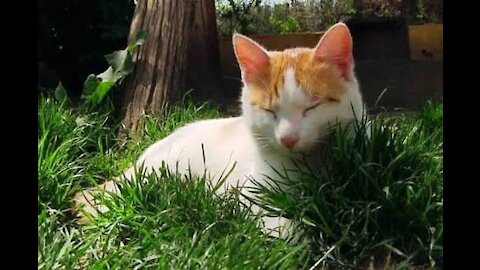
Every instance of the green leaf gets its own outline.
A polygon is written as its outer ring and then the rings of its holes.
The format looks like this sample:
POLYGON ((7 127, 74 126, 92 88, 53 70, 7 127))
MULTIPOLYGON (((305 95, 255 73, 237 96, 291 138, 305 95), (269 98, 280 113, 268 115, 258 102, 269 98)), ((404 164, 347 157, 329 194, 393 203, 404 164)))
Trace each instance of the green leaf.
POLYGON ((95 91, 100 82, 100 78, 99 80, 94 74, 92 74, 88 76, 84 83, 84 86, 82 95, 82 99, 88 99, 88 97, 92 95, 95 91))
POLYGON ((144 31, 139 31, 141 32, 138 32, 135 39, 127 48, 128 51, 133 55, 137 47, 138 46, 142 45, 147 39, 148 38, 148 34, 144 31))
POLYGON ((132 56, 137 46, 141 45, 145 42, 147 35, 145 32, 139 32, 136 37, 135 41, 124 50, 120 50, 104 56, 110 67, 102 73, 98 75, 90 74, 84 83, 84 87, 82 95, 82 99, 93 105, 99 105, 114 85, 128 75, 133 72, 134 66, 132 56))
POLYGON ((103 100, 113 86, 114 86, 115 82, 109 81, 105 81, 107 82, 100 82, 96 89, 93 96, 92 95, 91 100, 95 105, 99 105, 103 100))
POLYGON ((122 73, 120 72, 115 73, 112 67, 109 67, 106 71, 96 76, 102 80, 102 82, 115 82, 121 78, 122 78, 122 73))
POLYGON ((63 86, 61 82, 60 81, 54 92, 54 96, 57 101, 62 103, 66 103, 69 102, 68 95, 65 88, 63 86))
POLYGON ((126 75, 132 72, 133 70, 133 64, 131 56, 128 50, 121 50, 113 53, 105 56, 105 57, 107 61, 113 69, 114 74, 115 73, 121 73, 122 75, 126 75))
POLYGON ((148 34, 144 31, 141 31, 137 33, 136 38, 135 45, 139 46, 143 44, 147 39, 148 38, 148 34))

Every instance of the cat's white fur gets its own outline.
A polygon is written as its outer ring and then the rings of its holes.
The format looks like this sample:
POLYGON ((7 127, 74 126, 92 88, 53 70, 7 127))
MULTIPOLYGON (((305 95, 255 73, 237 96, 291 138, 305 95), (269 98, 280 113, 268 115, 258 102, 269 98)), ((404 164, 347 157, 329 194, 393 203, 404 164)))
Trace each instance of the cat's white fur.
MULTIPOLYGON (((273 175, 271 167, 291 166, 291 158, 302 152, 308 152, 316 149, 316 144, 328 131, 329 123, 353 119, 355 114, 359 119, 363 112, 363 104, 357 80, 343 81, 347 90, 338 102, 323 104, 311 110, 303 117, 303 110, 312 105, 302 89, 298 86, 294 77, 295 71, 293 67, 286 70, 284 86, 280 91, 280 105, 277 110, 275 119, 272 114, 261 109, 254 107, 248 102, 251 91, 247 84, 243 87, 241 96, 242 106, 242 116, 238 117, 200 121, 184 126, 165 138, 148 147, 136 162, 137 166, 143 165, 147 171, 158 170, 164 161, 172 171, 177 169, 181 173, 188 173, 190 169, 192 174, 203 175, 206 168, 210 178, 215 182, 220 176, 231 168, 236 161, 236 166, 218 192, 222 193, 233 187, 252 187, 251 177, 258 181, 264 181, 264 174, 273 175), (299 141, 292 150, 285 148, 280 141, 280 137, 294 135, 299 137, 299 141)), ((276 229, 284 227, 285 220, 281 218, 264 218, 266 230, 270 230, 273 235, 282 236, 276 229)), ((124 174, 127 179, 132 177, 134 171, 132 167, 124 174)), ((114 191, 116 186, 112 184, 106 186, 107 190, 114 191)), ((258 207, 253 207, 254 212, 259 212, 258 207)), ((243 188, 243 192, 249 195, 248 190, 243 188)))

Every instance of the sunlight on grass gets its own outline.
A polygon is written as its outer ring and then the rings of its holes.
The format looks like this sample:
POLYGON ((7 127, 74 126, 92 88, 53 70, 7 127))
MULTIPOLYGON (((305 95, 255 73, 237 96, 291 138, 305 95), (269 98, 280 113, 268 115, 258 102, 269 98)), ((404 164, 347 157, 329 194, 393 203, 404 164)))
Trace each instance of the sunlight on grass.
POLYGON ((290 242, 266 237, 256 226, 257 220, 240 207, 240 202, 234 193, 220 198, 205 185, 206 179, 171 174, 164 170, 156 175, 142 176, 143 181, 127 183, 123 186, 121 196, 114 196, 106 202, 111 211, 85 226, 76 226, 68 212, 73 194, 83 188, 118 175, 134 161, 148 145, 166 136, 179 127, 197 120, 219 117, 219 111, 207 105, 202 106, 186 101, 170 108, 167 116, 162 119, 146 117, 143 131, 139 139, 118 141, 115 137, 119 125, 108 109, 92 112, 66 108, 49 97, 41 97, 39 101, 38 120, 38 204, 38 257, 39 269, 74 269, 83 266, 89 269, 115 268, 120 269, 148 268, 174 269, 308 269, 318 261, 318 266, 353 268, 369 265, 372 258, 377 262, 390 261, 397 265, 443 265, 443 108, 441 104, 429 104, 414 116, 373 119, 371 140, 361 132, 350 139, 340 130, 331 137, 327 153, 329 157, 323 168, 311 168, 306 164, 299 162, 300 181, 278 176, 270 176, 291 185, 289 193, 279 189, 274 191, 259 187, 264 202, 271 206, 281 206, 285 215, 297 221, 298 242, 290 242))

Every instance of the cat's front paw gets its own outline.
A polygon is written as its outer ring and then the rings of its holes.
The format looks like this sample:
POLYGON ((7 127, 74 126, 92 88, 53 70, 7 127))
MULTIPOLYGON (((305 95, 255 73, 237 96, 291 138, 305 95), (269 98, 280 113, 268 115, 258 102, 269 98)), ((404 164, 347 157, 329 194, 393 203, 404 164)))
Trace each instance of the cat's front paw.
POLYGON ((103 193, 103 195, 109 195, 109 193, 118 193, 118 188, 114 181, 108 181, 96 187, 87 189, 76 193, 73 198, 72 212, 77 219, 76 222, 80 224, 84 224, 90 222, 92 217, 98 216, 98 213, 104 213, 109 210, 105 205, 101 204, 98 199, 99 193, 103 193))
POLYGON ((98 202, 95 199, 95 193, 99 192, 92 189, 89 190, 77 192, 73 198, 72 212, 76 218, 76 222, 80 224, 85 224, 91 221, 91 216, 95 216, 98 215, 97 206, 98 202))

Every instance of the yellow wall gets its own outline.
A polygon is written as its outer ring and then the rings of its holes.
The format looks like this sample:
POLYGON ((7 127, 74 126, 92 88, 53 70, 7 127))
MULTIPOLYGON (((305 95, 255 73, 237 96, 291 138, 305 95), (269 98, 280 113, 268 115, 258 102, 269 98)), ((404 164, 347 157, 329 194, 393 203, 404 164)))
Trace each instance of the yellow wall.
POLYGON ((411 60, 443 60, 443 24, 428 24, 424 25, 414 25, 409 27, 409 41, 411 60))

